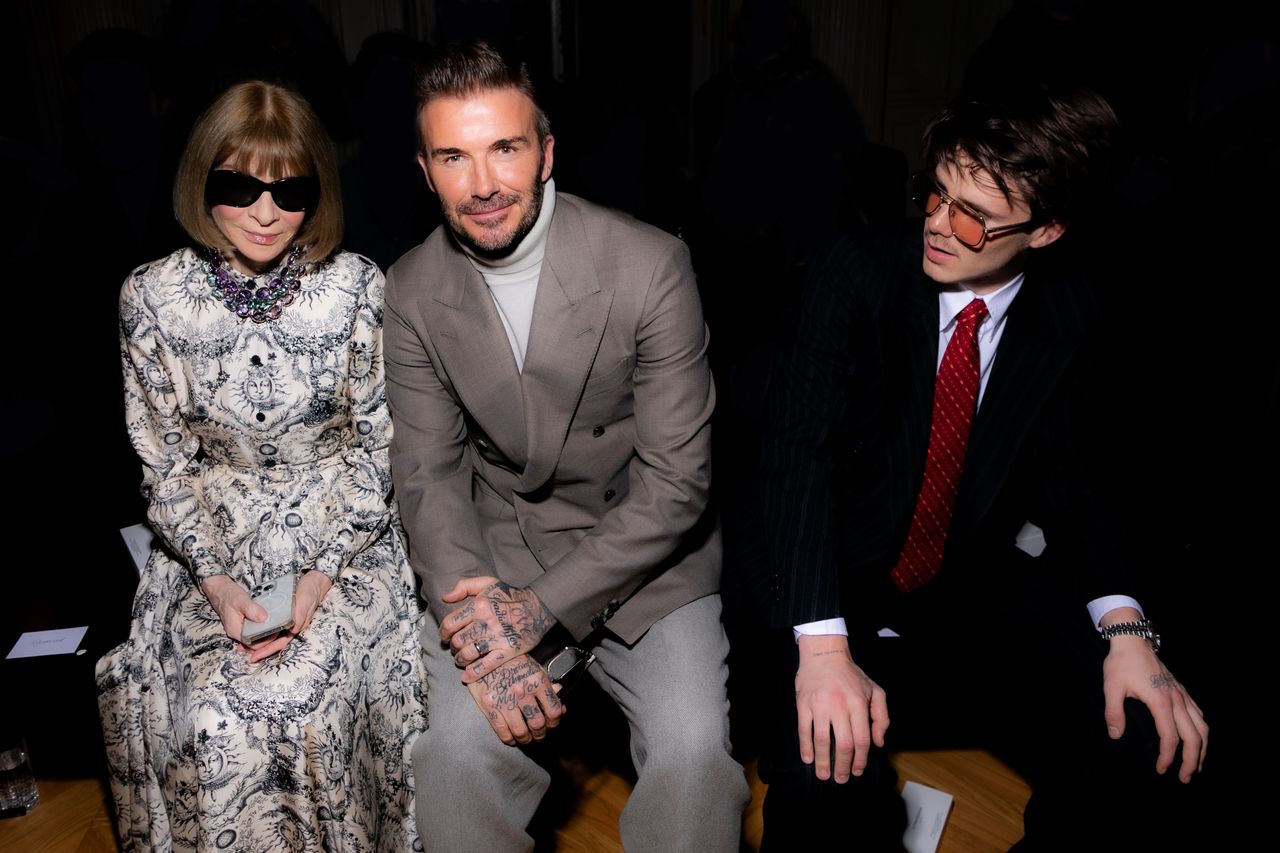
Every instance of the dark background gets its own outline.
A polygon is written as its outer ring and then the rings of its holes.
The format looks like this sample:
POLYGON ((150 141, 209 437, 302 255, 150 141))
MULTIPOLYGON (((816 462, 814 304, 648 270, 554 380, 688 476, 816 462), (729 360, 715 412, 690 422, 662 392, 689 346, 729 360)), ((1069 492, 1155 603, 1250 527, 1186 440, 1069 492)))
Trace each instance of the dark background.
MULTIPOLYGON (((1215 724, 1215 754, 1227 754, 1254 722, 1231 697, 1261 659, 1263 618, 1242 612, 1272 585, 1278 389, 1273 209, 1280 183, 1280 70, 1274 17, 1220 2, 1183 17, 1163 3, 976 0, 717 0, 617 2, 582 0, 221 0, 21 0, 0 6, 0 189, 0 262, 7 301, 9 383, 0 442, 8 498, 0 644, 6 652, 21 631, 89 624, 85 656, 0 665, 0 695, 33 694, 26 729, 63 732, 43 768, 73 771, 97 760, 91 663, 125 634, 136 575, 116 531, 143 518, 138 467, 124 433, 114 304, 128 271, 183 244, 168 202, 174 166, 194 117, 227 84, 253 76, 289 82, 309 98, 331 131, 342 161, 348 247, 386 266, 427 234, 440 218, 413 159, 412 65, 435 45, 480 37, 529 62, 556 135, 557 187, 630 212, 686 239, 694 254, 709 323, 720 396, 716 446, 718 488, 750 490, 757 408, 768 372, 770 338, 792 301, 811 250, 833 234, 906 216, 906 176, 919 164, 918 141, 924 123, 955 95, 1044 78, 1087 83, 1113 100, 1127 134, 1113 204, 1095 230, 1091 261, 1116 276, 1115 319, 1128 347, 1117 372, 1125 403, 1114 410, 1115 466, 1132 497, 1132 519, 1166 592, 1146 605, 1166 633, 1168 654, 1215 724)), ((757 558, 745 538, 730 541, 726 584, 734 584, 735 564, 757 558)))

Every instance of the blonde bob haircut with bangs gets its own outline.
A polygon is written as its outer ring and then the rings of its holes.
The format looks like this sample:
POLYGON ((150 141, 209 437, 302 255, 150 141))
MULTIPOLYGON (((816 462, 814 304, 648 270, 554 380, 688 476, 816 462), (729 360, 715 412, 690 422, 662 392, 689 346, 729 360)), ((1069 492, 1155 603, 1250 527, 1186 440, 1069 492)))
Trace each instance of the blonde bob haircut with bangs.
POLYGON ((216 225, 204 197, 208 172, 224 164, 246 174, 268 175, 278 178, 313 175, 318 179, 320 189, 316 209, 308 211, 294 242, 307 247, 303 260, 311 263, 328 257, 340 245, 343 229, 340 187, 332 143, 311 107, 296 91, 265 81, 248 81, 234 85, 215 100, 195 123, 178 167, 173 193, 174 214, 183 228, 197 243, 227 252, 233 247, 216 225))

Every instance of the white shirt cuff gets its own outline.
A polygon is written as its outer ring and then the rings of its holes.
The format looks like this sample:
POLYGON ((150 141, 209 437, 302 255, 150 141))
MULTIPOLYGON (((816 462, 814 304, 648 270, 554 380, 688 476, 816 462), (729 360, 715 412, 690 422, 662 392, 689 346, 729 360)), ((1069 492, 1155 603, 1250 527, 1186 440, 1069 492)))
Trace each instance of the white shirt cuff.
POLYGON ((1100 620, 1110 611, 1122 607, 1130 607, 1137 610, 1141 618, 1145 618, 1142 608, 1136 600, 1128 596, 1120 595, 1108 595, 1090 601, 1087 606, 1090 617, 1096 629, 1101 632, 1100 620))
POLYGON ((793 627, 793 633, 796 643, 801 636, 828 635, 837 635, 848 636, 848 630, 844 617, 837 617, 803 624, 793 627))

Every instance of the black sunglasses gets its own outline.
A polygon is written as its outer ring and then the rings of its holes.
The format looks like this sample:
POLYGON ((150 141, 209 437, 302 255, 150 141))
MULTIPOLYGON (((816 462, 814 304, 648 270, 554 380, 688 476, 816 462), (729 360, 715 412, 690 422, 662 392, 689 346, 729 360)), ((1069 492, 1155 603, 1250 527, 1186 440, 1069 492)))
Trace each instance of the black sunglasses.
POLYGON ((275 205, 283 211, 298 212, 314 209, 320 194, 319 181, 313 176, 297 176, 266 183, 252 176, 231 170, 216 169, 210 171, 207 177, 205 192, 206 203, 210 206, 223 205, 241 208, 253 205, 264 192, 269 192, 275 205))

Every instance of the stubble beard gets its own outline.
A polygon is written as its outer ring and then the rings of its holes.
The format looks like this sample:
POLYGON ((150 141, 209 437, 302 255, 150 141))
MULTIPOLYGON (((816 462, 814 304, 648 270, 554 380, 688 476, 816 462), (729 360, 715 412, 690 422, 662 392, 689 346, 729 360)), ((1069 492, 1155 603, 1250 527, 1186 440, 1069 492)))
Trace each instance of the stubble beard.
POLYGON ((495 236, 493 240, 485 240, 483 234, 479 239, 466 231, 462 224, 462 216, 468 213, 482 212, 486 207, 499 207, 519 200, 515 194, 497 197, 487 204, 483 203, 468 202, 457 205, 453 210, 444 209, 445 218, 455 239, 477 256, 485 260, 500 260, 512 254, 522 241, 532 230, 539 216, 544 196, 545 185, 541 179, 544 158, 540 158, 537 172, 528 194, 530 203, 516 227, 508 237, 495 236))

